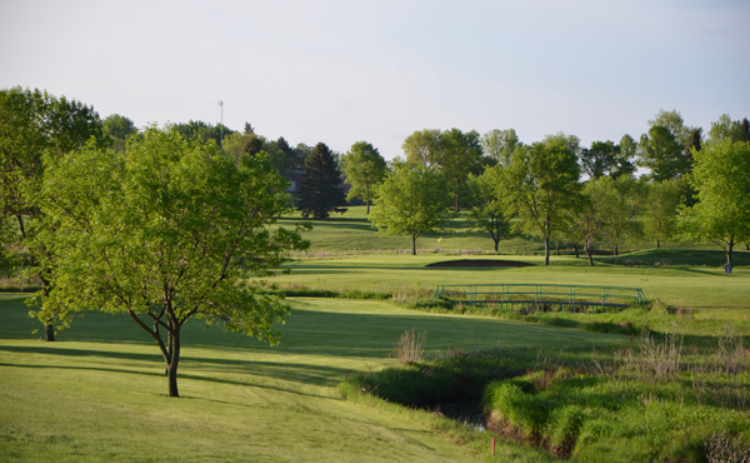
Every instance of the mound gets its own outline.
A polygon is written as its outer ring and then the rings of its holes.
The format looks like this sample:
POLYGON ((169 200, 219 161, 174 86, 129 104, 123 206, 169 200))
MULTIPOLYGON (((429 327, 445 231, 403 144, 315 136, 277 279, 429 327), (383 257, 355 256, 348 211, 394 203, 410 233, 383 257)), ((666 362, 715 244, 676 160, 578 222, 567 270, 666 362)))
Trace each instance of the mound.
POLYGON ((477 259, 463 259, 461 260, 442 261, 426 265, 426 267, 439 268, 477 268, 500 267, 526 267, 534 265, 529 263, 514 261, 497 260, 477 259))

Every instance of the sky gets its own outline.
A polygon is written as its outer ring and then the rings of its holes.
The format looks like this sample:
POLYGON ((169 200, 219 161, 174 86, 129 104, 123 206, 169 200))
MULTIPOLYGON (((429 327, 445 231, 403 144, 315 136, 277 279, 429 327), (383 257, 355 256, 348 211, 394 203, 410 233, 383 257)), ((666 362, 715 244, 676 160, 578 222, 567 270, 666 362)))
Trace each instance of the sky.
POLYGON ((0 89, 16 86, 42 89, 90 104, 104 118, 115 113, 129 117, 138 126, 200 120, 216 124, 222 117, 218 101, 223 101, 223 123, 239 131, 247 120, 266 138, 285 137, 290 144, 324 142, 335 151, 346 152, 354 142, 365 140, 376 146, 387 160, 402 155, 402 140, 415 131, 427 128, 487 131, 514 128, 523 142, 530 143, 557 132, 577 135, 587 147, 593 140, 618 140, 627 132, 637 140, 660 109, 680 111, 687 125, 708 128, 725 112, 735 119, 750 117, 750 1, 649 0, 573 1, 310 0, 290 1, 74 1, 0 0, 0 89))

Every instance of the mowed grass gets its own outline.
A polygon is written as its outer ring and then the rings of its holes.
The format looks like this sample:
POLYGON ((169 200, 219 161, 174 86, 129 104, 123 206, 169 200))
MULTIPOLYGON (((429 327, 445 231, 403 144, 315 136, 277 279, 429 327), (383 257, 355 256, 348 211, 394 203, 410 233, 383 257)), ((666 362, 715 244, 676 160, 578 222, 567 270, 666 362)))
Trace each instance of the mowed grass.
POLYGON ((407 329, 427 330, 427 354, 433 356, 453 348, 469 351, 499 347, 560 348, 617 345, 623 337, 469 316, 430 315, 401 309, 388 302, 304 299, 293 301, 292 316, 282 330, 282 343, 272 348, 243 336, 203 328, 201 323, 193 322, 185 327, 179 377, 181 399, 167 398, 163 362, 154 343, 127 317, 90 312, 79 318, 52 343, 39 340, 38 323, 29 319, 21 298, 0 299, 0 461, 476 461, 476 455, 402 414, 345 401, 339 397, 334 386, 346 376, 380 369, 396 363, 389 355, 397 337, 407 329))
POLYGON ((600 263, 593 267, 588 266, 584 260, 568 256, 553 257, 551 266, 543 266, 543 257, 523 256, 451 256, 443 254, 400 255, 372 254, 322 259, 300 259, 289 263, 293 270, 292 275, 280 275, 273 281, 283 288, 292 285, 335 290, 350 290, 354 289, 414 295, 430 296, 437 285, 456 284, 539 283, 549 284, 617 286, 641 288, 649 299, 658 299, 665 303, 680 307, 704 309, 712 308, 737 309, 750 309, 750 267, 736 267, 731 275, 725 275, 723 268, 696 266, 629 266, 600 263), (427 264, 462 259, 518 260, 534 264, 529 268, 430 268, 427 264))

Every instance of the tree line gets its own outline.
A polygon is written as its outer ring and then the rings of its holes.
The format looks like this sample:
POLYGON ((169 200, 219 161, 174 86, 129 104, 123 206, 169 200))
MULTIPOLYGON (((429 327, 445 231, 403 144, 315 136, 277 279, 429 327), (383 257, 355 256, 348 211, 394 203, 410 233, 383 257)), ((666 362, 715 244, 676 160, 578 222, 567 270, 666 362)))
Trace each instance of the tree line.
POLYGON ((177 382, 182 326, 193 317, 273 343, 278 341, 277 323, 285 320, 290 310, 283 300, 260 291, 263 282, 247 284, 247 276, 271 276, 289 251, 309 246, 300 233, 310 226, 268 227, 293 207, 287 192, 289 170, 305 170, 298 208, 303 216, 324 219, 332 212, 345 212, 346 200, 364 200, 371 223, 384 234, 411 235, 414 254, 418 236, 438 228, 465 208, 469 226, 487 232, 496 245, 515 231, 538 235, 545 241, 545 263, 549 263, 550 241, 566 240, 582 247, 589 257, 596 240, 607 239, 618 253, 621 244, 647 236, 658 242, 681 238, 715 242, 726 250, 729 264, 735 244, 750 241, 750 123, 723 116, 713 124, 705 141, 700 128, 687 127, 677 111, 661 111, 638 142, 627 134, 617 143, 599 140, 584 148, 577 137, 560 133, 531 144, 522 143, 514 130, 494 130, 482 135, 457 129, 416 131, 403 142, 404 156, 387 163, 376 147, 365 141, 355 143, 347 153, 336 153, 323 143, 291 147, 283 137, 273 141, 258 134, 248 122, 241 132, 199 121, 138 129, 130 119, 116 114, 102 120, 92 106, 39 91, 16 87, 0 91, 0 273, 38 282, 42 289, 29 299, 49 341, 83 309, 126 314, 156 342, 164 359, 170 396, 178 396, 177 382), (339 187, 343 173, 351 187, 347 198, 339 187), (636 179, 637 166, 651 171, 636 179))

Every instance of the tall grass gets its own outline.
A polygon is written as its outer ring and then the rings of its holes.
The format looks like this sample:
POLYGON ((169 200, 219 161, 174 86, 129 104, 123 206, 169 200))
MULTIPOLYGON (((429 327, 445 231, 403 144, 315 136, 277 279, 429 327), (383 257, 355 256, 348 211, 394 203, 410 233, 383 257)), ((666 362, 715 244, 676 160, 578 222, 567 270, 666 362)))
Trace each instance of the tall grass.
POLYGON ((417 332, 413 326, 411 330, 406 330, 399 338, 394 347, 393 353, 398 359, 400 363, 410 363, 415 364, 422 361, 425 347, 427 332, 425 331, 421 331, 417 332))

